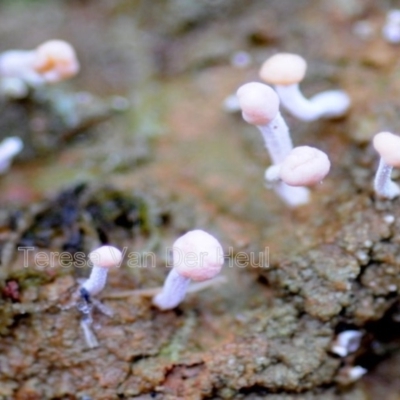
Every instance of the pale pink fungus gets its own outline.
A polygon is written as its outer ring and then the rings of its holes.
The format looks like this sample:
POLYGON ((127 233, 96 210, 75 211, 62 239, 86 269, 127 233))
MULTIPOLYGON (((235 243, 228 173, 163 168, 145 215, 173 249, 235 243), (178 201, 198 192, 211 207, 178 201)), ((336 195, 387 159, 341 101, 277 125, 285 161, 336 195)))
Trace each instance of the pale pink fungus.
POLYGON ((330 169, 330 163, 329 159, 325 153, 315 148, 307 146, 301 146, 293 149, 282 163, 279 174, 282 181, 291 186, 311 186, 321 182, 328 173, 330 169))
POLYGON ((74 48, 67 42, 60 40, 50 40, 37 47, 35 54, 35 59, 33 65, 33 69, 44 78, 45 82, 57 82, 75 76, 79 70, 79 63, 74 48))
POLYGON ((380 132, 374 136, 373 141, 373 145, 375 149, 380 155, 385 163, 393 167, 400 167, 400 137, 392 133, 388 132, 380 132))
POLYGON ((389 132, 380 132, 373 137, 373 146, 380 156, 380 160, 377 172, 376 173, 374 181, 374 188, 377 195, 385 198, 392 199, 400 195, 400 187, 391 180, 391 174, 393 167, 400 167, 400 137, 389 132))
MULTIPOLYGON (((286 157, 291 151, 293 147, 288 128, 279 111, 279 98, 273 89, 261 83, 253 82, 244 85, 239 88, 237 92, 237 96, 242 110, 242 114, 245 121, 256 126, 262 134, 267 149, 271 158, 273 165, 280 165, 286 157)), ((308 202, 309 198, 308 190, 304 188, 295 188, 287 186, 284 182, 279 182, 274 185, 274 189, 279 196, 291 207, 296 207, 308 202)))
POLYGON ((120 250, 112 246, 103 246, 89 253, 89 258, 93 265, 90 277, 83 284, 81 288, 81 292, 84 297, 88 294, 91 295, 96 295, 105 287, 108 271, 109 269, 119 267, 122 260, 122 254, 120 250))
POLYGON ((262 66, 259 73, 262 80, 274 85, 291 85, 300 83, 304 79, 307 67, 307 64, 304 58, 296 54, 286 53, 278 53, 266 60, 262 66))
POLYGON ((296 54, 286 53, 278 53, 266 60, 262 66, 259 73, 262 80, 274 86, 284 107, 292 114, 301 120, 312 121, 321 118, 333 118, 343 116, 347 111, 350 105, 350 100, 348 96, 345 92, 338 90, 332 90, 323 92, 316 95, 309 99, 304 97, 299 88, 299 84, 303 79, 305 75, 307 64, 303 57, 296 54))
POLYGON ((189 284, 191 280, 198 281, 203 281, 211 279, 218 275, 223 265, 224 260, 222 247, 216 238, 204 231, 200 230, 193 230, 178 238, 173 245, 173 268, 168 275, 164 284, 162 291, 154 297, 153 304, 163 310, 171 309, 179 305, 184 298, 189 284))
POLYGON ((240 87, 237 91, 237 95, 242 112, 243 119, 250 124, 258 126, 268 125, 279 113, 279 99, 275 91, 268 86, 257 82, 251 82, 240 87))
POLYGON ((23 82, 32 86, 37 86, 46 83, 54 83, 71 77, 77 74, 79 70, 79 63, 77 59, 75 51, 69 43, 61 40, 51 40, 44 43, 33 50, 11 50, 0 54, 0 76, 4 79, 16 78, 22 80, 23 82))
POLYGON ((275 91, 268 86, 261 83, 251 82, 240 87, 237 92, 239 103, 242 110, 243 119, 250 124, 257 126, 261 133, 270 156, 274 164, 280 163, 293 148, 288 128, 279 111, 279 99, 275 91))

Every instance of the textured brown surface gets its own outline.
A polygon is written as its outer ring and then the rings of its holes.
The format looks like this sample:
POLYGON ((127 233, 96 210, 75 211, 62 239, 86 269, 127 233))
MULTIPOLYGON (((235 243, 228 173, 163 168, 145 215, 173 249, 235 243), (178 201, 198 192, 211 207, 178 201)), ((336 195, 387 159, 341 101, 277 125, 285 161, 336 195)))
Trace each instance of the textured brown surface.
POLYGON ((75 90, 88 90, 99 96, 122 94, 132 102, 128 112, 79 137, 65 149, 54 148, 54 154, 16 165, 0 182, 2 200, 7 206, 0 216, 2 298, 0 304, 0 396, 6 399, 230 399, 312 400, 317 399, 398 400, 399 360, 397 353, 399 334, 398 290, 400 286, 399 201, 376 201, 370 188, 377 160, 368 140, 381 129, 400 130, 397 106, 400 96, 398 76, 398 47, 387 45, 379 35, 387 3, 368 1, 250 1, 246 7, 239 1, 204 2, 173 0, 160 2, 157 6, 144 2, 104 1, 76 2, 5 2, 0 13, 1 48, 30 48, 50 37, 60 37, 76 45, 83 73, 68 85, 75 90), (329 88, 341 88, 349 92, 354 104, 348 117, 340 121, 304 123, 285 115, 296 145, 313 145, 329 153, 333 167, 323 184, 313 190, 311 204, 296 210, 288 210, 272 192, 264 187, 263 173, 269 162, 259 133, 236 116, 223 112, 222 101, 244 82, 256 80, 261 61, 278 50, 298 52, 308 60, 309 68, 302 88, 307 96, 329 88), (111 297, 122 290, 145 289, 160 286, 165 275, 166 249, 181 232, 198 227, 214 233, 231 254, 269 251, 269 268, 259 268, 255 258, 251 267, 225 266, 226 283, 189 296, 177 310, 162 313, 152 307, 149 298, 133 295, 119 299, 111 297), (88 350, 80 326, 80 313, 71 305, 78 278, 89 274, 85 269, 59 267, 23 268, 23 257, 14 250, 18 244, 39 246, 43 251, 88 251, 103 241, 138 252, 155 251, 158 268, 129 268, 127 262, 111 275, 102 302, 115 312, 112 318, 95 311, 93 329, 101 346, 88 350), (342 360, 329 352, 335 333, 348 327, 364 331, 361 351, 342 360), (360 364, 369 369, 368 375, 354 385, 346 386, 346 368, 360 364), (252 65, 243 69, 233 68, 229 58, 240 49, 252 55, 252 65), (366 19, 373 32, 367 41, 353 34, 354 23, 366 19))

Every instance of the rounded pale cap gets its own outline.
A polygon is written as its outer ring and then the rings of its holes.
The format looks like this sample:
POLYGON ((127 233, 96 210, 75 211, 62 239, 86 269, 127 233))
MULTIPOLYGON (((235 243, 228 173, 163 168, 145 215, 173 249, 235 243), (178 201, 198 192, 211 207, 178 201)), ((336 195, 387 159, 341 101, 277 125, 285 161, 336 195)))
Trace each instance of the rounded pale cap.
POLYGON ((237 91, 237 95, 242 112, 243 119, 248 123, 259 126, 267 125, 269 123, 275 118, 279 111, 279 100, 278 96, 274 90, 268 86, 264 84, 256 82, 252 82, 241 86, 237 91))
POLYGON ((261 79, 268 83, 275 85, 289 85, 296 84, 303 80, 307 68, 307 64, 303 57, 295 54, 287 53, 278 53, 265 61, 262 66, 259 73, 261 79))
POLYGON ((112 246, 103 246, 93 251, 89 254, 89 258, 93 265, 97 267, 104 268, 108 268, 106 269, 117 267, 119 266, 122 260, 122 254, 120 250, 112 246))
POLYGON ((173 245, 173 257, 174 267, 179 274, 195 281, 202 281, 211 279, 219 273, 224 263, 224 256, 222 247, 216 238, 204 231, 200 230, 194 230, 187 233, 176 240, 173 245))
POLYGON ((54 82, 69 78, 77 74, 79 70, 79 63, 74 48, 67 42, 60 40, 50 40, 37 47, 36 52, 36 57, 33 68, 39 73, 43 75, 45 80, 52 82, 54 82))
POLYGON ((309 186, 314 185, 322 181, 322 180, 328 173, 330 169, 330 161, 325 153, 315 148, 307 146, 301 146, 293 149, 283 161, 280 171, 280 178, 287 184, 291 186, 309 186))
POLYGON ((374 136, 373 141, 373 145, 376 150, 380 155, 385 163, 391 166, 396 167, 400 167, 400 137, 396 135, 389 132, 380 132, 374 136))

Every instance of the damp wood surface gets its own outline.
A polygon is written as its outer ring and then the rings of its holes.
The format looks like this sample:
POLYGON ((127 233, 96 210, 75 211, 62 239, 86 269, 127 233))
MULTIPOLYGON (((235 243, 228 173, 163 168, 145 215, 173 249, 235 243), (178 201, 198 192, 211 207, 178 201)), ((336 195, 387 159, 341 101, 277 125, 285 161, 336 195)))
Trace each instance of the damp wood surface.
POLYGON ((165 0, 156 5, 143 1, 6 1, 0 5, 0 49, 31 48, 51 37, 63 38, 75 46, 83 69, 78 77, 48 92, 48 103, 4 105, 0 137, 16 134, 28 139, 28 150, 0 180, 0 258, 0 399, 32 400, 53 399, 152 399, 387 400, 400 400, 399 374, 400 200, 384 201, 374 198, 372 182, 378 159, 369 142, 375 133, 386 129, 399 132, 400 77, 399 64, 400 47, 386 43, 379 33, 390 5, 388 1, 334 0, 209 1, 165 0), (348 116, 339 120, 304 123, 284 113, 295 145, 312 145, 328 153, 332 163, 332 170, 322 184, 312 190, 311 204, 290 211, 264 183, 264 171, 270 163, 259 132, 238 115, 224 112, 222 102, 243 83, 258 79, 259 66, 267 57, 279 51, 298 52, 309 62, 302 88, 307 97, 322 90, 339 88, 348 92, 353 102, 348 116), (153 307, 146 291, 161 287, 167 273, 168 247, 184 232, 200 227, 219 238, 228 256, 222 279, 206 289, 189 294, 176 310, 162 312, 153 307), (89 268, 66 267, 54 253, 86 253, 105 242, 138 254, 154 254, 145 267, 132 266, 127 254, 119 270, 110 272, 106 290, 98 297, 113 315, 94 311, 92 328, 100 347, 88 349, 81 327, 81 316, 73 301, 80 279, 88 276, 89 268), (330 351, 336 333, 348 328, 363 332, 360 350, 342 360, 330 351), (367 368, 367 375, 350 385, 346 371, 357 364, 367 368), (233 67, 231 59, 239 51, 247 52, 252 62, 244 68, 233 67), (34 256, 17 250, 20 246, 37 248, 45 255, 41 266, 35 266, 34 256), (367 22, 371 34, 366 39, 355 34, 355 25, 361 21, 367 22), (115 112, 124 97, 130 102, 125 112, 115 112), (68 123, 79 109, 82 113, 72 129, 68 123), (238 259, 250 261, 245 268, 238 265, 238 259), (82 100, 89 108, 78 107, 82 100))

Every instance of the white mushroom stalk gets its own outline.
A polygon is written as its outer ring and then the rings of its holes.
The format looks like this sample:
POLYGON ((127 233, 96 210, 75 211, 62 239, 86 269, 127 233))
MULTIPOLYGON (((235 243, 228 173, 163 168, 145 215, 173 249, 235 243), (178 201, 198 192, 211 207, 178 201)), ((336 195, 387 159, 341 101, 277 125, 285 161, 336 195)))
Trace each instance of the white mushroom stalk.
POLYGON ((373 137, 373 145, 376 151, 379 153, 380 157, 379 165, 374 180, 374 189, 376 194, 380 197, 392 199, 400 195, 400 186, 391 180, 391 174, 394 167, 400 167, 400 137, 389 132, 380 132, 373 137))
POLYGON ((350 98, 344 91, 338 90, 332 90, 321 92, 307 100, 300 91, 299 84, 304 78, 307 66, 306 61, 299 55, 288 53, 278 53, 265 61, 260 70, 260 75, 261 79, 268 83, 273 85, 284 107, 293 115, 299 119, 306 121, 313 121, 322 118, 337 118, 345 115, 350 105, 350 98))
POLYGON ((200 230, 194 230, 187 233, 175 241, 173 247, 173 268, 168 275, 165 281, 162 291, 153 298, 153 304, 162 310, 167 310, 172 309, 179 305, 183 300, 185 296, 191 280, 200 282, 212 279, 219 274, 224 262, 223 251, 222 247, 216 238, 204 231, 200 230))
POLYGON ((23 144, 22 140, 18 137, 10 137, 3 140, 0 144, 0 174, 5 173, 9 168, 14 157, 21 152, 23 148, 23 144))
POLYGON ((96 295, 103 290, 105 286, 109 269, 119 267, 122 260, 122 254, 120 250, 111 246, 102 246, 89 254, 89 258, 93 265, 90 276, 82 285, 80 291, 82 297, 88 302, 90 302, 90 296, 96 295))
MULTIPOLYGON (((268 86, 261 83, 254 82, 243 85, 238 89, 237 94, 242 111, 242 115, 244 120, 249 123, 256 126, 261 132, 273 165, 280 165, 291 151, 293 147, 290 135, 288 128, 279 111, 279 99, 275 91, 268 86)), ((278 182, 274 187, 275 192, 280 196, 285 203, 291 207, 296 207, 304 204, 309 201, 309 191, 304 188, 295 188, 287 186, 284 182, 278 182)))
POLYGON ((44 43, 33 50, 11 50, 0 54, 0 78, 17 78, 29 85, 35 87, 43 84, 58 82, 72 77, 78 73, 79 69, 79 65, 74 48, 67 42, 60 40, 51 40, 44 43))

